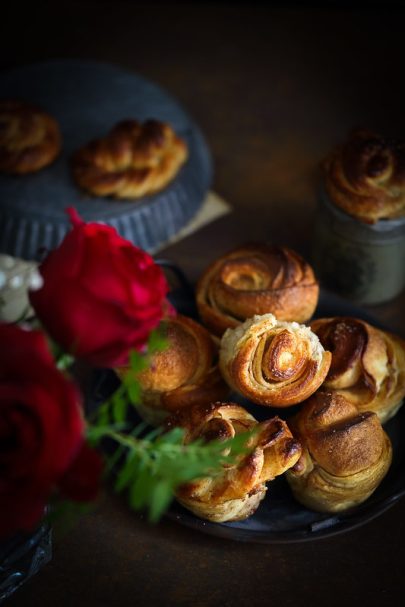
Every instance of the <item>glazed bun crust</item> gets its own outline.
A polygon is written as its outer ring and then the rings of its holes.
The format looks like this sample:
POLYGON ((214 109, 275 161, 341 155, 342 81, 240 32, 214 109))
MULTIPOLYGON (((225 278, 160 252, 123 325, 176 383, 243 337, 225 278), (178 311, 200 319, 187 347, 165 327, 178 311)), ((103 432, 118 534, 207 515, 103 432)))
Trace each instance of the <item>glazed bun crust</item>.
POLYGON ((290 425, 294 435, 302 445, 302 454, 298 462, 287 474, 287 479, 297 500, 311 509, 324 512, 336 512, 344 510, 361 503, 369 497, 380 483, 389 469, 392 459, 392 446, 376 415, 371 412, 359 413, 357 409, 342 396, 333 392, 319 391, 304 403, 299 413, 291 420, 290 425))
POLYGON ((253 514, 266 494, 266 482, 283 473, 297 462, 301 452, 301 446, 293 437, 286 423, 277 417, 260 423, 242 407, 234 403, 222 403, 218 402, 185 409, 167 420, 166 428, 176 426, 185 429, 184 444, 200 439, 207 441, 217 440, 224 441, 242 433, 256 430, 247 440, 248 454, 239 456, 232 464, 224 464, 223 470, 217 475, 185 484, 179 488, 176 494, 177 500, 185 507, 201 518, 217 522, 241 520, 253 514))
MULTIPOLYGON (((170 414, 179 409, 192 406, 197 403, 205 403, 222 399, 228 395, 229 389, 222 377, 217 366, 217 348, 206 328, 190 318, 179 314, 161 323, 161 328, 165 333, 167 341, 167 347, 161 351, 153 354, 149 366, 137 375, 137 379, 141 387, 141 403, 136 407, 139 413, 150 425, 158 425, 170 414)), ((122 377, 129 372, 128 368, 116 369, 117 374, 122 377)))
POLYGON ((405 216, 405 141, 396 141, 383 138, 365 129, 356 129, 350 135, 347 141, 335 149, 324 162, 323 166, 325 187, 330 200, 347 213, 366 223, 374 223, 381 219, 390 219, 405 216))
POLYGON ((173 130, 170 125, 156 120, 148 120, 141 124, 134 120, 127 120, 117 124, 106 137, 92 141, 73 154, 72 163, 73 178, 79 187, 90 194, 103 197, 108 196, 121 199, 134 199, 154 193, 163 189, 172 181, 188 157, 188 149, 186 144, 173 130))
POLYGON ((405 342, 400 338, 388 332, 378 329, 359 319, 347 317, 333 317, 312 321, 311 328, 318 336, 323 346, 332 353, 331 365, 324 383, 326 389, 336 391, 356 406, 359 411, 372 411, 376 413, 383 424, 398 411, 405 395, 405 342))
POLYGON ((267 406, 287 407, 302 402, 317 390, 323 382, 328 372, 331 359, 331 352, 325 351, 317 337, 310 328, 296 323, 280 322, 271 313, 260 316, 255 316, 236 328, 227 330, 221 340, 220 353, 220 369, 227 383, 235 390, 255 403, 267 406))
POLYGON ((226 254, 215 261, 205 270, 198 282, 196 289, 196 301, 201 319, 214 335, 221 336, 227 328, 234 328, 242 322, 256 314, 272 313, 280 320, 304 322, 312 316, 318 302, 319 286, 310 265, 296 253, 286 247, 278 247, 257 243, 253 243, 236 249, 226 254))
POLYGON ((0 100, 0 172, 21 175, 38 171, 53 162, 59 153, 61 146, 61 138, 59 128, 55 119, 43 110, 31 104, 18 100, 0 100))

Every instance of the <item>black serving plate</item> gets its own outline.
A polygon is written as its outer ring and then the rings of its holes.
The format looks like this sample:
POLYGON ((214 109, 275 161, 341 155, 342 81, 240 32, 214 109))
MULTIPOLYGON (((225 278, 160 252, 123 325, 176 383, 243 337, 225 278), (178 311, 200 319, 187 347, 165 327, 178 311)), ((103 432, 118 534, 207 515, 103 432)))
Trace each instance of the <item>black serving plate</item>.
MULTIPOLYGON (((290 543, 314 540, 349 531, 368 522, 385 511, 405 494, 405 405, 384 427, 391 440, 393 448, 393 460, 389 472, 372 496, 362 504, 343 513, 331 514, 320 513, 307 509, 294 499, 285 478, 281 476, 267 484, 268 488, 266 496, 255 513, 244 521, 228 523, 215 523, 200 519, 174 501, 166 516, 176 522, 204 533, 236 541, 267 543, 290 543)), ((322 289, 314 318, 319 318, 331 316, 349 316, 362 319, 379 328, 388 329, 365 311, 349 302, 322 289)), ((169 269, 178 286, 171 291, 170 297, 173 304, 180 313, 198 318, 194 300, 193 291, 182 271, 165 259, 158 262, 169 269)), ((254 404, 237 394, 232 394, 228 400, 242 404, 258 421, 277 415, 286 421, 297 411, 297 406, 282 409, 263 407, 254 404)), ((99 395, 111 392, 119 383, 112 372, 104 375, 98 389, 99 395)), ((131 422, 136 423, 141 421, 136 412, 131 414, 131 422)))
MULTIPOLYGON (((214 523, 197 518, 178 504, 173 504, 167 516, 184 525, 218 537, 240 541, 266 543, 290 543, 308 541, 327 537, 348 531, 362 525, 383 513, 405 494, 404 466, 405 462, 405 411, 403 407, 398 414, 384 426, 393 444, 393 462, 387 475, 372 496, 361 505, 341 513, 333 514, 324 514, 309 510, 297 502, 293 497, 287 482, 283 476, 277 478, 268 484, 268 491, 255 514, 243 521, 228 523, 214 523)), ((243 404, 258 420, 264 416, 257 414, 257 408, 235 396, 234 401, 243 404)), ((281 411, 274 409, 271 414, 278 414, 286 420, 285 410, 281 411)))

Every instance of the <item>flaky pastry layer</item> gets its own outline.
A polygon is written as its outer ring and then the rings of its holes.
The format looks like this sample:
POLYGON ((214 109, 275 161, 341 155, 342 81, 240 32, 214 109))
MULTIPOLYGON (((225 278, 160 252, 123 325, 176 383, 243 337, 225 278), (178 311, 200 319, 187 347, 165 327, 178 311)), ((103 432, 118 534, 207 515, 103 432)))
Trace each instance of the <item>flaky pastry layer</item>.
POLYGON ((319 388, 326 376, 329 369, 331 358, 330 352, 325 351, 316 335, 307 327, 294 322, 280 322, 271 314, 255 316, 234 329, 228 329, 222 337, 220 349, 220 369, 225 379, 231 387, 247 398, 258 404, 269 406, 287 407, 303 401, 319 388))
POLYGON ((261 243, 254 243, 237 248, 217 259, 204 271, 196 287, 196 300, 201 319, 214 335, 221 336, 227 328, 234 328, 242 322, 256 314, 272 313, 280 320, 304 322, 312 316, 317 304, 319 293, 319 286, 311 267, 302 257, 287 247, 276 247, 261 243))
MULTIPOLYGON (((152 425, 160 425, 167 415, 185 407, 189 407, 197 403, 213 402, 225 398, 230 390, 220 374, 217 364, 217 348, 206 328, 190 318, 179 314, 161 323, 160 327, 166 336, 167 345, 162 351, 154 353, 147 368, 136 376, 141 388, 141 402, 138 407, 138 411, 145 421, 152 425)), ((121 377, 129 372, 129 368, 116 369, 117 374, 121 377)))
POLYGON ((326 389, 333 390, 342 395, 361 411, 372 411, 376 413, 383 424, 398 411, 405 395, 405 342, 399 337, 376 328, 362 320, 348 317, 332 317, 313 321, 310 326, 318 336, 323 346, 332 353, 332 362, 324 383, 326 389))
POLYGON ((177 500, 199 517, 216 522, 242 520, 253 514, 266 494, 266 483, 281 474, 296 463, 301 453, 301 447, 293 437, 286 423, 278 417, 259 423, 242 407, 234 403, 219 403, 200 405, 184 410, 167 421, 167 428, 175 426, 182 427, 185 431, 184 443, 186 444, 197 439, 226 441, 241 433, 248 433, 246 441, 247 454, 242 454, 228 464, 224 462, 222 470, 217 474, 182 485, 176 493, 177 500))
POLYGON ((336 512, 345 510, 363 502, 375 491, 389 469, 392 459, 392 446, 375 413, 366 411, 359 413, 356 407, 339 394, 322 390, 313 395, 302 407, 298 414, 289 423, 294 435, 302 445, 302 455, 293 468, 288 471, 287 479, 296 499, 309 508, 324 512, 336 512))

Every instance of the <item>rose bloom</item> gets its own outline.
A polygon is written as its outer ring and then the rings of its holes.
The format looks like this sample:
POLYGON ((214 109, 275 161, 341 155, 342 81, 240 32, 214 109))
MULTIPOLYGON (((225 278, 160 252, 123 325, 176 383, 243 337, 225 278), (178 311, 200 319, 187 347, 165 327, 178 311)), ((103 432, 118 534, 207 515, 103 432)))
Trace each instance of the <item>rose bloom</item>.
POLYGON ((45 507, 52 494, 56 491, 71 499, 88 500, 96 496, 102 466, 100 457, 84 441, 84 426, 79 393, 74 385, 56 368, 45 338, 41 332, 26 330, 14 325, 0 324, 0 538, 18 531, 31 529, 43 516, 45 507))
POLYGON ((164 311, 168 286, 161 268, 154 263, 152 257, 119 235, 114 228, 99 223, 84 223, 73 209, 68 209, 73 226, 58 248, 51 252, 39 268, 43 279, 43 287, 30 293, 30 300, 37 316, 57 343, 76 357, 85 359, 94 366, 103 367, 119 366, 127 363, 130 348, 140 349, 145 345, 150 331, 158 325, 164 311))

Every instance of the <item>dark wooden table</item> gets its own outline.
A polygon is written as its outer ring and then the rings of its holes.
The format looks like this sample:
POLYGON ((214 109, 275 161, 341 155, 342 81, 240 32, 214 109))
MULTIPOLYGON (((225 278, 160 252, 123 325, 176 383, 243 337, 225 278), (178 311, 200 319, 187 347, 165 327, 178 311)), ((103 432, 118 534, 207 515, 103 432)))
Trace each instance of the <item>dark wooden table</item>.
MULTIPOLYGON (((404 13, 399 9, 333 9, 269 7, 237 4, 180 5, 82 1, 46 3, 22 10, 17 4, 2 22, 0 65, 6 67, 54 57, 77 57, 116 62, 164 86, 187 108, 204 132, 213 153, 215 172, 213 188, 231 204, 234 211, 166 250, 164 254, 179 264, 193 281, 210 260, 234 245, 257 238, 288 245, 309 256, 319 159, 356 124, 366 125, 388 135, 405 135, 404 86, 404 13)), ((166 519, 154 527, 130 511, 123 500, 106 493, 93 513, 83 517, 69 534, 55 543, 53 561, 9 601, 10 606, 48 607, 130 605, 222 606, 248 605, 320 606, 402 604, 405 586, 402 562, 405 557, 405 502, 404 498, 377 518, 345 534, 307 543, 258 545, 219 539, 187 529, 166 519)), ((388 303, 368 309, 398 332, 405 333, 405 293, 388 303)))

